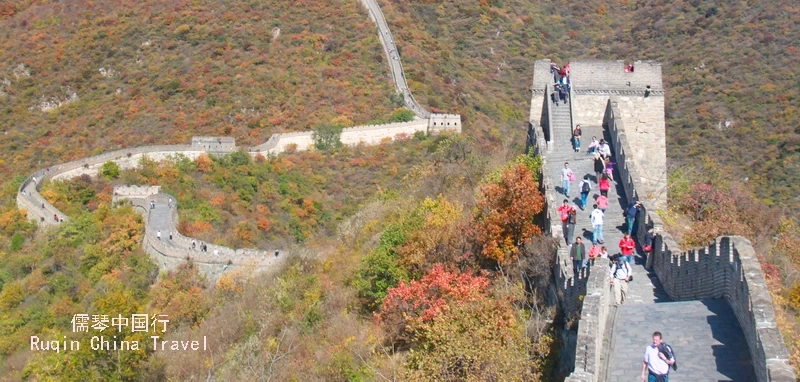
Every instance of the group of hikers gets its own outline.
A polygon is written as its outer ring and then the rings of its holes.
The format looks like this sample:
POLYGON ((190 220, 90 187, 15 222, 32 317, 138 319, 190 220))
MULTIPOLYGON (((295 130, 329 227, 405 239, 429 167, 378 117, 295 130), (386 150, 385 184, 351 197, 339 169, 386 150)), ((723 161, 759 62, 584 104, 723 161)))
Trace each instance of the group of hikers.
POLYGON ((558 107, 559 101, 566 104, 568 102, 570 89, 571 85, 570 80, 570 65, 569 63, 562 67, 560 67, 553 61, 550 62, 550 70, 554 80, 553 91, 550 96, 554 104, 558 107))
MULTIPOLYGON (((619 251, 611 256, 604 240, 603 229, 606 211, 609 205, 608 193, 612 184, 616 184, 613 171, 616 164, 612 161, 611 147, 607 141, 593 136, 586 155, 592 155, 594 179, 589 174, 585 174, 578 184, 580 195, 580 205, 572 205, 569 200, 571 184, 578 179, 567 161, 561 171, 561 191, 567 198, 557 210, 561 219, 564 239, 568 248, 576 279, 586 267, 595 266, 595 259, 606 258, 611 261, 609 269, 610 285, 614 294, 614 307, 622 304, 628 292, 628 285, 633 279, 633 266, 636 243, 633 238, 637 229, 636 223, 643 205, 636 200, 623 209, 626 224, 623 227, 624 235, 618 244, 619 251), (585 244, 582 235, 575 236, 574 231, 578 221, 578 210, 585 211, 588 199, 596 184, 600 193, 594 195, 594 203, 589 218, 592 227, 591 245, 585 244)), ((663 342, 661 332, 654 332, 652 345, 646 347, 642 367, 642 380, 650 382, 667 382, 670 368, 676 368, 674 352, 670 346, 663 342)), ((559 102, 568 103, 570 86, 570 64, 560 67, 551 60, 550 68, 554 83, 550 98, 557 107, 559 102)), ((646 268, 650 267, 655 236, 653 228, 649 228, 645 234, 641 249, 647 256, 646 268)), ((574 152, 581 152, 582 129, 578 124, 573 131, 571 142, 574 152)), ((626 72, 634 72, 633 64, 626 66, 626 72)))

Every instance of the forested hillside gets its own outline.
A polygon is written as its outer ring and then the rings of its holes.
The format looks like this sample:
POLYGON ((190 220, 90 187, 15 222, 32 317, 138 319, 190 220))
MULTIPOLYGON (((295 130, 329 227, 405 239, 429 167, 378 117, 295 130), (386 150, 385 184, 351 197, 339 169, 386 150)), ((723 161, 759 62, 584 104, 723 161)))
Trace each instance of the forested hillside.
POLYGON ((419 100, 438 107, 455 105, 472 120, 486 118, 496 123, 502 120, 521 120, 517 112, 525 114, 534 58, 551 58, 563 64, 572 59, 655 60, 662 62, 666 93, 668 158, 674 167, 695 167, 701 172, 706 156, 715 161, 737 181, 749 178, 759 196, 769 203, 798 212, 798 203, 783 203, 787 200, 797 201, 800 188, 800 81, 796 75, 800 35, 800 9, 791 1, 751 1, 739 2, 694 0, 664 1, 552 1, 488 0, 459 2, 382 0, 386 16, 398 37, 412 87, 419 100))
POLYGON ((374 25, 360 6, 352 1, 307 1, 302 6, 284 1, 249 2, 229 1, 96 1, 34 2, 2 2, 0 14, 0 106, 4 120, 0 169, 5 175, 117 148, 148 144, 185 143, 194 135, 223 135, 236 137, 239 146, 265 142, 273 132, 306 130, 334 119, 345 125, 384 120, 396 106, 390 100, 393 89, 374 25))

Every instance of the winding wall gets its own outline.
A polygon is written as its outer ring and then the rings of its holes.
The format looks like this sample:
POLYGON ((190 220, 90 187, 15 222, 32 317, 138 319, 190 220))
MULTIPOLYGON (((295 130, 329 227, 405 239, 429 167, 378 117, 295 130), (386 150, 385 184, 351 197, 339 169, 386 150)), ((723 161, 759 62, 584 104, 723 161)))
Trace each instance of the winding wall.
MULTIPOLYGON (((18 190, 16 200, 18 208, 26 211, 28 218, 44 226, 52 226, 69 219, 66 215, 48 202, 39 192, 42 183, 46 180, 64 180, 84 175, 96 176, 106 162, 114 162, 122 169, 136 168, 144 157, 157 161, 165 160, 172 156, 183 155, 193 160, 203 153, 224 155, 238 150, 233 137, 195 136, 189 145, 144 146, 118 150, 49 167, 38 171, 23 181, 18 190)), ((395 139, 406 139, 418 131, 433 134, 445 131, 461 132, 461 116, 456 114, 433 114, 421 107, 410 92, 392 36, 382 12, 376 0, 361 0, 377 26, 380 40, 386 54, 395 86, 404 97, 406 105, 418 116, 411 122, 360 126, 344 129, 340 138, 343 144, 350 145, 364 144, 372 145, 395 139)), ((186 240, 192 240, 179 235, 176 228, 173 245, 166 245, 158 241, 147 223, 144 246, 162 268, 172 269, 180 262, 193 257, 201 270, 213 276, 229 268, 246 266, 267 267, 274 262, 269 256, 263 257, 265 251, 236 250, 224 247, 217 247, 223 255, 212 259, 187 251, 186 240)), ((310 150, 313 145, 313 131, 272 134, 268 142, 249 148, 250 155, 277 155, 293 145, 295 150, 310 150)), ((172 209, 173 216, 169 221, 170 229, 175 228, 177 210, 172 209)), ((134 205, 142 204, 138 198, 130 198, 134 205)), ((144 214, 149 219, 150 211, 144 214)))

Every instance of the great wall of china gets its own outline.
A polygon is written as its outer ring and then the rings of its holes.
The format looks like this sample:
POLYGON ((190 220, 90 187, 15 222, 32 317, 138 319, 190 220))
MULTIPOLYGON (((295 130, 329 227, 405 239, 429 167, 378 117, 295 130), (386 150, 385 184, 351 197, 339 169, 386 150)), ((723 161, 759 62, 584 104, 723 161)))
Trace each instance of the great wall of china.
MULTIPOLYGON (((114 200, 128 199, 144 216, 146 229, 142 245, 162 270, 172 270, 188 260, 194 261, 200 271, 212 281, 218 279, 223 273, 234 269, 243 268, 259 271, 274 268, 274 264, 285 258, 283 249, 234 249, 210 244, 208 252, 200 252, 198 248, 191 248, 192 238, 181 236, 177 229, 177 206, 170 207, 166 202, 171 196, 159 193, 157 188, 125 186, 115 189, 114 200), (147 208, 151 200, 156 201, 156 209, 147 208), (167 238, 169 232, 173 232, 173 240, 167 238), (219 255, 213 255, 216 249, 219 255)), ((54 226, 70 218, 50 203, 38 192, 46 180, 64 180, 85 175, 96 176, 106 162, 114 162, 122 169, 136 168, 145 156, 150 160, 161 161, 180 155, 193 160, 202 154, 223 155, 240 150, 233 137, 193 137, 190 145, 144 146, 118 150, 49 167, 37 171, 25 180, 18 189, 16 200, 19 209, 26 211, 28 218, 43 226, 54 226)), ((373 145, 400 138, 407 138, 418 132, 436 134, 444 131, 461 132, 461 115, 431 113, 418 104, 409 90, 393 38, 378 4, 373 0, 363 0, 362 3, 375 23, 386 55, 395 87, 404 97, 407 106, 418 117, 408 122, 350 127, 343 129, 339 140, 346 145, 373 145)), ((290 148, 300 151, 314 149, 314 131, 304 131, 278 134, 274 134, 263 144, 245 149, 251 156, 275 156, 290 148)))
MULTIPOLYGON (((610 287, 609 260, 602 259, 580 272, 574 271, 565 242, 561 241, 554 272, 560 307, 566 314, 578 317, 577 332, 569 341, 561 364, 569 382, 640 380, 643 350, 650 342, 650 335, 657 330, 677 349, 680 368, 670 374, 670 381, 744 380, 795 382, 795 373, 788 361, 789 355, 776 324, 775 313, 759 262, 749 241, 738 236, 720 237, 707 247, 688 251, 680 249, 655 211, 666 206, 666 172, 664 102, 660 63, 635 62, 635 73, 625 73, 623 61, 572 61, 570 104, 555 105, 550 99, 553 77, 549 69, 549 59, 535 62, 527 149, 543 158, 542 188, 547 202, 543 225, 555 236, 560 236, 561 226, 556 209, 563 197, 557 193, 555 177, 567 160, 579 177, 594 172, 584 152, 575 153, 570 142, 575 125, 582 125, 584 143, 593 135, 609 141, 616 164, 615 172, 616 188, 609 191, 610 206, 606 212, 605 235, 610 254, 618 252, 619 229, 627 228, 621 214, 632 200, 643 204, 635 221, 634 237, 642 244, 648 227, 657 233, 652 258, 646 259, 652 270, 645 269, 644 257, 635 266, 625 303, 615 308, 610 287)), ((580 235, 591 240, 592 227, 585 224, 586 217, 579 216, 580 235)))

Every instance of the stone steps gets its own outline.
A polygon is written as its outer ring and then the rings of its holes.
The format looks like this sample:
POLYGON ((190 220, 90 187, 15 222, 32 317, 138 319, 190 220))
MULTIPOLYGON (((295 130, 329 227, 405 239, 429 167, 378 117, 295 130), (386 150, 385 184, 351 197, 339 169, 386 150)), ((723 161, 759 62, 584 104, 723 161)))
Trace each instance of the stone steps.
POLYGON ((731 308, 725 300, 713 300, 689 301, 645 304, 623 304, 615 311, 613 337, 610 342, 611 350, 607 364, 606 381, 640 382, 642 359, 646 346, 652 343, 652 332, 661 331, 664 341, 672 346, 678 361, 678 370, 670 372, 669 378, 670 382, 693 381, 756 381, 745 337, 731 308))

